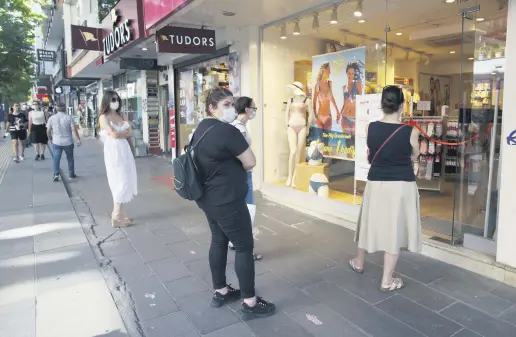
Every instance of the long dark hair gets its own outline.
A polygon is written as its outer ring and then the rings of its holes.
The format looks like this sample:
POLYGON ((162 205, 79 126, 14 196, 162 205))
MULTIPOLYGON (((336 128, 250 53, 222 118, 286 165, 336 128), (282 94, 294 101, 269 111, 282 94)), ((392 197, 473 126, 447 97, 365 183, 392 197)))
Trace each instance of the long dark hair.
POLYGON ((115 111, 121 116, 120 112, 122 107, 122 102, 117 92, 112 90, 108 90, 104 92, 100 108, 100 114, 98 115, 101 115, 109 113, 110 109, 110 103, 112 102, 113 98, 117 98, 119 105, 118 109, 115 111))

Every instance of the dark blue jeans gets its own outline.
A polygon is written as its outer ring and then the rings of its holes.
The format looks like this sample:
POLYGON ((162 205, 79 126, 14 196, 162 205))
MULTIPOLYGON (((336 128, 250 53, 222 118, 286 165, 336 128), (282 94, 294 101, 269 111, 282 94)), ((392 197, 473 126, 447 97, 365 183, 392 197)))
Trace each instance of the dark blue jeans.
POLYGON ((69 175, 75 175, 74 166, 74 144, 66 146, 60 146, 52 143, 53 165, 53 171, 54 175, 59 175, 60 163, 63 149, 67 158, 69 175))

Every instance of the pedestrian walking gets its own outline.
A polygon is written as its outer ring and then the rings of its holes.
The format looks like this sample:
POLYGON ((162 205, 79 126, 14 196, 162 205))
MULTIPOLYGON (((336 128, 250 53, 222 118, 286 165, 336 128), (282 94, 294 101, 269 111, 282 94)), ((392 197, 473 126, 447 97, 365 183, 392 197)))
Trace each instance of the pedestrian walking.
POLYGON ((46 124, 48 118, 48 114, 41 108, 41 103, 38 101, 33 101, 33 110, 29 111, 28 120, 28 135, 34 147, 36 154, 35 160, 45 160, 45 151, 48 141, 47 131, 46 124))
POLYGON ((12 107, 12 111, 8 117, 6 129, 8 129, 10 134, 13 148, 14 162, 17 163, 24 160, 24 142, 27 137, 26 125, 27 121, 25 114, 21 113, 19 104, 15 103, 12 107))
POLYGON ((69 178, 73 179, 77 178, 74 165, 74 136, 78 147, 82 144, 74 121, 72 116, 66 114, 66 108, 64 104, 59 104, 57 107, 57 113, 49 118, 47 124, 47 136, 52 142, 53 172, 53 180, 58 182, 60 175, 60 163, 63 150, 67 158, 69 178))
POLYGON ((120 112, 122 107, 119 95, 114 91, 105 91, 103 97, 99 119, 100 127, 100 137, 104 144, 104 158, 109 186, 113 196, 112 226, 116 228, 132 225, 133 221, 123 212, 122 205, 130 202, 137 194, 137 176, 135 162, 129 141, 133 135, 131 122, 130 124, 126 115, 122 116, 120 112))
POLYGON ((399 254, 401 248, 406 248, 410 251, 419 252, 422 246, 419 195, 414 173, 413 164, 419 154, 418 130, 402 123, 400 117, 403 109, 404 97, 402 90, 396 86, 388 86, 383 89, 381 105, 385 117, 379 121, 370 123, 366 128, 369 159, 371 165, 360 211, 355 238, 358 243, 358 256, 349 262, 350 267, 359 274, 363 274, 366 252, 373 253, 377 251, 384 251, 384 264, 380 290, 385 291, 392 291, 402 288, 404 284, 402 279, 393 277, 399 254))
POLYGON ((233 95, 228 89, 216 88, 206 92, 206 118, 200 122, 191 140, 192 147, 195 147, 194 156, 199 175, 204 182, 202 195, 196 202, 200 209, 205 212, 212 235, 209 253, 209 260, 214 290, 211 306, 220 307, 228 301, 243 298, 241 309, 244 316, 249 319, 273 315, 276 306, 255 295, 255 265, 253 255, 254 242, 250 215, 246 202, 246 196, 248 191, 247 172, 255 166, 257 160, 241 132, 230 124, 236 117, 233 95), (233 243, 235 250, 235 269, 241 290, 233 289, 226 281, 226 268, 229 240, 233 243))
MULTIPOLYGON (((231 124, 237 128, 242 134, 250 147, 251 145, 251 135, 246 126, 247 122, 255 117, 257 112, 257 108, 255 102, 249 97, 242 96, 237 99, 234 104, 237 115, 237 118, 231 124)), ((246 196, 246 201, 250 214, 253 227, 253 235, 257 235, 257 229, 254 225, 254 220, 256 212, 256 206, 254 200, 252 174, 252 170, 248 170, 247 173, 248 190, 246 196)), ((262 259, 262 255, 258 254, 253 254, 255 262, 262 259)), ((229 243, 230 248, 234 249, 233 243, 229 243)))

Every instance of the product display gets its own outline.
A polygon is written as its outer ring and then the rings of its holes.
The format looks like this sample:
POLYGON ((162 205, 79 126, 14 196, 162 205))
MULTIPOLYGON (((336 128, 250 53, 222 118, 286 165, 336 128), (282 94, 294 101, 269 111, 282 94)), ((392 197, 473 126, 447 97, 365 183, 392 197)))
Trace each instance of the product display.
POLYGON ((312 194, 316 194, 320 197, 327 198, 329 197, 329 192, 328 179, 325 175, 320 173, 316 173, 311 176, 309 183, 309 193, 312 194))
POLYGON ((303 90, 303 84, 299 82, 295 82, 287 86, 291 91, 292 95, 287 104, 286 113, 287 136, 290 149, 288 171, 288 177, 285 185, 289 187, 295 187, 296 164, 300 163, 302 151, 305 149, 306 140, 308 133, 308 128, 312 124, 314 117, 311 100, 308 98, 303 90))

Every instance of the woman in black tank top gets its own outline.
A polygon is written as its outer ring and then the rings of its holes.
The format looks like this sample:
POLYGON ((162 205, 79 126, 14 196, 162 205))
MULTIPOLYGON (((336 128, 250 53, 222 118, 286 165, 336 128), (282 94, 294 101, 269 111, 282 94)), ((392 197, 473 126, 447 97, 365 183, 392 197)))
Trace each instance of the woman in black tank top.
POLYGON ((385 118, 377 122, 370 123, 367 127, 367 143, 369 150, 369 162, 371 163, 356 230, 355 240, 358 244, 358 256, 349 262, 350 267, 360 275, 363 271, 366 252, 373 253, 377 251, 384 251, 384 267, 380 290, 385 291, 393 291, 403 287, 403 281, 399 278, 393 278, 393 273, 397 262, 400 249, 405 248, 411 251, 419 252, 421 248, 421 228, 419 206, 419 195, 413 168, 413 163, 419 154, 418 130, 401 123, 401 114, 404 101, 402 90, 396 86, 386 86, 383 91, 381 103, 385 118))

